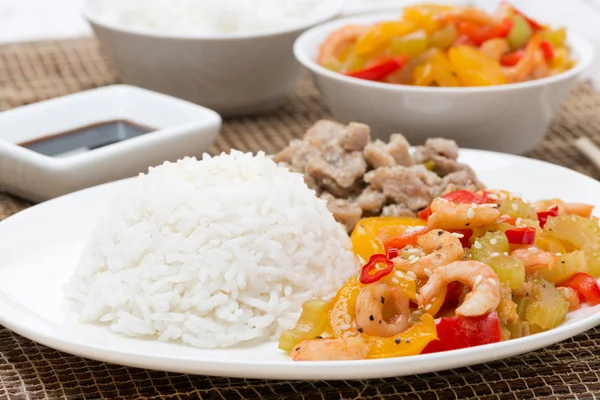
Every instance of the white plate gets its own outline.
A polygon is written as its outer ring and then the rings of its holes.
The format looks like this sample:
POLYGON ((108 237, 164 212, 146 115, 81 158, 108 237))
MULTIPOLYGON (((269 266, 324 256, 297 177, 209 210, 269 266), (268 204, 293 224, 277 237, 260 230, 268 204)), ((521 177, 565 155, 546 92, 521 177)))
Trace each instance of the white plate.
MULTIPOLYGON (((430 372, 491 361, 544 347, 578 334, 600 323, 599 307, 586 307, 570 315, 565 323, 554 330, 517 340, 450 352, 380 360, 324 362, 293 362, 278 349, 275 342, 218 350, 202 350, 174 343, 162 343, 119 336, 103 326, 78 324, 63 297, 61 287, 75 268, 87 235, 104 212, 107 203, 128 181, 119 181, 79 192, 49 201, 22 212, 0 223, 0 323, 23 336, 58 350, 98 360, 130 366, 185 373, 250 378, 285 379, 347 379, 380 378, 430 372)), ((472 165, 486 185, 521 193, 528 199, 561 197, 565 200, 587 202, 600 206, 600 183, 571 170, 534 160, 488 152, 466 150, 461 152, 461 160, 472 165)))

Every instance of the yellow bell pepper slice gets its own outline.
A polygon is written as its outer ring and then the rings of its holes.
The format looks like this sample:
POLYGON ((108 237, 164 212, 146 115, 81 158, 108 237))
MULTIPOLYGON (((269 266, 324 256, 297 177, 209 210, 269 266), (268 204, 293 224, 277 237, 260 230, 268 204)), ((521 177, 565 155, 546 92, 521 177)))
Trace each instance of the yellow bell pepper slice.
POLYGON ((360 220, 354 229, 351 235, 351 241, 353 245, 353 251, 365 261, 368 261, 373 254, 383 254, 384 250, 383 241, 391 237, 401 235, 408 227, 419 226, 425 226, 427 222, 418 218, 406 217, 373 217, 371 218, 365 218, 360 220))
POLYGON ((356 299, 363 285, 359 282, 357 277, 352 277, 337 293, 332 302, 332 307, 329 313, 329 326, 328 333, 337 338, 341 338, 358 334, 357 328, 353 326, 352 321, 356 314, 356 299))
POLYGON ((382 50, 391 40, 394 36, 403 36, 413 32, 418 29, 418 25, 413 21, 385 21, 375 25, 357 39, 355 50, 357 55, 362 56, 382 50))
POLYGON ((313 339, 322 334, 327 327, 329 321, 327 316, 332 304, 328 301, 317 299, 312 299, 304 302, 302 306, 302 311, 298 321, 295 327, 282 333, 278 342, 278 348, 284 351, 289 352, 299 343, 304 340, 313 339))
POLYGON ((386 338, 364 335, 365 341, 372 346, 367 356, 368 359, 399 357, 417 355, 432 341, 438 339, 434 318, 429 314, 424 314, 421 318, 420 322, 414 325, 406 331, 394 336, 386 338))
POLYGON ((499 62, 487 56, 480 51, 472 47, 463 45, 449 48, 448 54, 450 61, 454 68, 460 81, 466 86, 485 86, 505 84, 506 79, 503 73, 499 62))

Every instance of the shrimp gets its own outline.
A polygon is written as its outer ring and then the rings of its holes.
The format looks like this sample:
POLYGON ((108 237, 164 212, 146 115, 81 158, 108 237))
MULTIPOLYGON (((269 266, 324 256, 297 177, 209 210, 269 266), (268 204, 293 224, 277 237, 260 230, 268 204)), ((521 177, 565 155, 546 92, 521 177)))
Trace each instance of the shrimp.
POLYGON ((559 199, 550 199, 546 200, 541 200, 531 203, 537 212, 542 212, 547 211, 553 207, 557 207, 560 214, 564 213, 577 215, 585 218, 589 218, 595 206, 587 204, 581 203, 566 203, 559 199))
POLYGON ((506 79, 507 83, 513 83, 525 81, 536 68, 540 67, 540 62, 545 64, 544 58, 535 57, 539 47, 540 39, 538 35, 534 35, 530 40, 520 61, 515 65, 511 67, 502 67, 502 71, 506 79))
POLYGON ((528 275, 534 275, 537 271, 537 270, 546 268, 551 269, 558 263, 558 255, 542 250, 535 246, 530 247, 517 249, 511 252, 510 256, 518 258, 522 260, 528 275))
POLYGON ((556 289, 558 290, 569 304, 569 311, 573 311, 578 309, 580 304, 580 302, 578 294, 574 289, 567 287, 557 287, 556 289))
POLYGON ((351 336, 353 337, 334 339, 314 339, 302 341, 294 348, 290 354, 292 359, 296 361, 317 361, 340 360, 358 360, 365 359, 370 350, 372 345, 367 343, 361 336, 351 336))
POLYGON ((408 320, 410 316, 409 300, 402 294, 399 288, 395 287, 391 287, 385 284, 380 283, 368 285, 362 288, 357 297, 356 302, 356 324, 360 332, 373 336, 386 337, 393 336, 408 329, 408 320), (384 317, 384 307, 393 310, 393 316, 389 320, 384 317), (392 307, 385 307, 389 305, 392 307))
POLYGON ((414 255, 408 258, 396 257, 393 261, 396 268, 405 271, 412 271, 418 276, 423 277, 427 277, 429 272, 434 270, 439 266, 444 265, 462 258, 464 254, 461 242, 458 238, 446 231, 439 229, 435 229, 421 236, 417 239, 417 243, 427 255, 420 256, 414 255))
POLYGON ((495 223, 500 216, 500 212, 496 209, 494 204, 481 204, 483 205, 472 204, 454 203, 441 198, 436 198, 431 204, 432 213, 428 220, 428 228, 453 229, 478 228, 495 223))
POLYGON ((368 27, 359 25, 347 25, 333 31, 321 45, 318 59, 318 63, 322 64, 332 57, 338 57, 341 52, 349 45, 350 45, 369 29, 368 27))
POLYGON ((455 311, 456 315, 461 316, 480 316, 496 310, 501 300, 499 277, 490 266, 478 261, 456 261, 454 262, 437 268, 432 274, 428 281, 420 290, 420 303, 424 305, 430 302, 440 291, 445 286, 451 282, 458 281, 471 287, 471 291, 466 296, 463 302, 455 311))
POLYGON ((494 38, 486 41, 480 46, 480 50, 486 55, 491 58, 499 62, 503 56, 508 53, 510 49, 507 40, 503 38, 494 38))
POLYGON ((531 79, 539 79, 548 76, 549 72, 549 67, 545 60, 543 52, 537 48, 534 55, 533 66, 531 73, 531 79))

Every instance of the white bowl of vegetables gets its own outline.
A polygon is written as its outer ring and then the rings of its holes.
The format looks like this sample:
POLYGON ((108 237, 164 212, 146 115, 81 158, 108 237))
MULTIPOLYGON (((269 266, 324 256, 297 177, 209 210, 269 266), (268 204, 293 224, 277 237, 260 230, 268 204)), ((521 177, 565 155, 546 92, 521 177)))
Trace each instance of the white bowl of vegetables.
POLYGON ((456 140, 460 146, 518 154, 530 151, 543 137, 557 109, 593 58, 593 48, 587 40, 571 31, 542 25, 508 5, 493 15, 474 8, 442 6, 412 6, 404 9, 402 13, 387 12, 350 17, 323 24, 307 31, 296 40, 294 50, 296 57, 311 73, 335 118, 343 122, 357 121, 369 124, 375 136, 385 139, 393 132, 403 133, 410 142, 419 143, 432 136, 442 136, 456 140))

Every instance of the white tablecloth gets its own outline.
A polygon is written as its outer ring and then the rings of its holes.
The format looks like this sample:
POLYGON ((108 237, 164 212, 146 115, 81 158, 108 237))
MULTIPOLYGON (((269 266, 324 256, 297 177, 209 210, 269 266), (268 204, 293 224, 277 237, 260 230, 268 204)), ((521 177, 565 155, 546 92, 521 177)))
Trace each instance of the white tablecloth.
MULTIPOLYGON (((0 43, 72 37, 92 34, 88 24, 80 17, 79 10, 80 0, 0 0, 0 43)), ((600 88, 600 0, 515 0, 511 2, 527 13, 547 23, 566 26, 593 41, 597 56, 595 62, 586 72, 585 77, 592 78, 600 88)), ((345 12, 348 14, 373 10, 397 8, 409 3, 426 2, 431 3, 436 1, 426 0, 346 0, 345 12)), ((498 2, 494 0, 442 0, 439 2, 454 3, 470 3, 486 7, 492 7, 498 2)))

